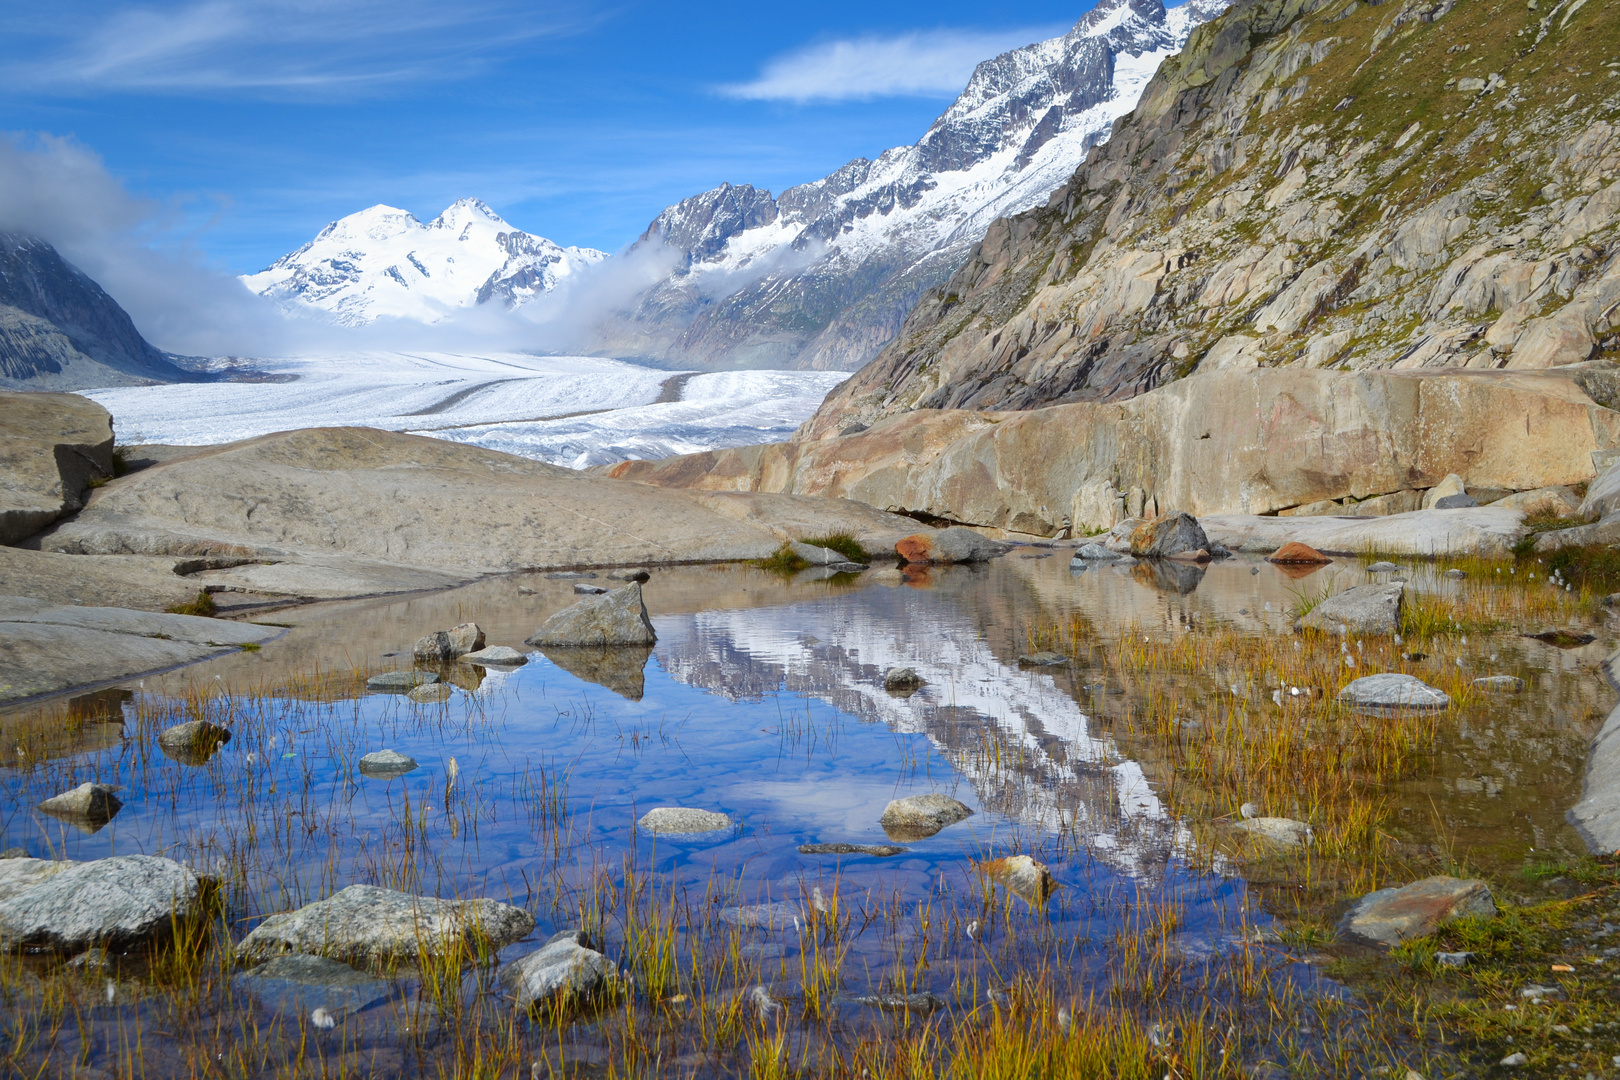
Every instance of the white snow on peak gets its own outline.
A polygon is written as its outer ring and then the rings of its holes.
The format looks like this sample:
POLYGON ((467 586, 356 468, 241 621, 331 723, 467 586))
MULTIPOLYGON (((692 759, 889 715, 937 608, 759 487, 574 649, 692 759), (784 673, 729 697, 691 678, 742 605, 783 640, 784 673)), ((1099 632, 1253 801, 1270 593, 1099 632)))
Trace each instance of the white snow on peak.
POLYGON ((494 301, 513 307, 554 288, 560 280, 608 257, 595 249, 559 246, 552 241, 514 228, 483 201, 464 197, 426 225, 407 211, 379 204, 329 224, 314 240, 258 273, 241 278, 249 288, 280 303, 284 309, 307 308, 326 313, 345 325, 358 326, 386 316, 433 324, 460 309, 494 301))

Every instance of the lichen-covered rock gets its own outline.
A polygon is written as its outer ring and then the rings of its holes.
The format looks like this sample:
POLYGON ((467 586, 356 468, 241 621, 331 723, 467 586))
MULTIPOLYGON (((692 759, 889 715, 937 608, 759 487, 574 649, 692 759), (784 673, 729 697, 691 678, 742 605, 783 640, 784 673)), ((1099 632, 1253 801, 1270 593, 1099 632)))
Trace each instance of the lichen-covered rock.
POLYGON ((646 812, 637 822, 638 829, 644 832, 656 834, 694 834, 714 832, 731 829, 734 823, 730 817, 723 813, 694 808, 668 807, 658 807, 646 812))
POLYGON ((974 811, 954 798, 938 793, 929 793, 891 800, 880 817, 880 822, 889 838, 902 842, 920 840, 934 835, 943 829, 972 815, 974 811))
POLYGON ((658 640, 644 604, 640 583, 634 583, 599 596, 584 599, 550 617, 526 640, 527 644, 545 647, 651 646, 658 640))
POLYGON ((1130 553, 1136 558, 1174 558, 1202 553, 1206 558, 1211 544, 1203 529, 1195 518, 1185 513, 1166 513, 1143 523, 1131 534, 1130 553))
POLYGON ((1391 711, 1404 710, 1436 710, 1448 708, 1452 701, 1446 693, 1425 683, 1413 676, 1400 673, 1381 673, 1358 678, 1345 686, 1338 694, 1339 700, 1356 707, 1391 711))
POLYGON ((496 950, 523 938, 534 929, 534 917, 522 909, 489 899, 459 901, 425 897, 367 885, 351 885, 328 898, 286 913, 272 915, 241 940, 234 951, 238 961, 247 962, 293 953, 322 956, 360 965, 397 961, 413 962, 425 956, 476 956, 479 949, 496 950))
POLYGON ((1323 600, 1296 623, 1296 629, 1360 635, 1392 635, 1400 632, 1402 607, 1405 584, 1397 582, 1356 586, 1323 600))
POLYGON ((1341 933, 1354 940, 1388 946, 1431 934, 1451 921, 1468 916, 1493 917, 1498 913, 1489 888, 1485 881, 1437 875, 1399 888, 1382 889, 1360 898, 1341 922, 1341 933))
POLYGON ((930 563, 972 563, 986 561, 1002 553, 1003 545, 971 529, 961 526, 954 526, 933 532, 913 534, 897 542, 894 550, 907 563, 923 564, 930 563))
POLYGON ((189 919, 199 911, 200 881, 192 871, 170 859, 145 855, 126 855, 73 864, 0 901, 0 948, 30 947, 74 951, 96 945, 120 948, 141 942, 171 930, 177 920, 189 919))
POLYGON ((614 965, 600 952, 587 946, 585 935, 580 930, 568 930, 554 935, 539 949, 503 966, 498 977, 499 984, 511 995, 518 1007, 526 1009, 541 1005, 564 1005, 584 1002, 605 992, 614 985, 618 975, 614 965))
POLYGON ((886 670, 884 677, 884 689, 892 693, 911 693, 926 685, 926 680, 911 667, 897 667, 886 670))

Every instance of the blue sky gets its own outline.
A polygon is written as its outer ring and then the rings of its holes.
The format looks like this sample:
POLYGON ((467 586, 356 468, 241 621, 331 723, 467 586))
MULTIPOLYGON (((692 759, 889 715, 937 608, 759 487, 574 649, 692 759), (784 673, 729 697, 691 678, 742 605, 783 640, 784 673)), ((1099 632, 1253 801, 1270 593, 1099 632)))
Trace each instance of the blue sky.
POLYGON ((112 180, 144 207, 145 227, 186 244, 215 266, 250 273, 306 241, 330 220, 382 201, 429 218, 459 196, 481 197, 519 227, 565 242, 615 250, 632 240, 664 205, 727 181, 780 189, 823 175, 852 157, 915 140, 961 85, 975 60, 1063 31, 1092 4, 1034 1, 997 4, 871 0, 776 6, 625 2, 617 4, 394 0, 195 0, 138 4, 69 0, 0 4, 0 127, 35 152, 66 144, 83 157, 99 156, 112 180), (70 143, 39 143, 41 132, 70 143))

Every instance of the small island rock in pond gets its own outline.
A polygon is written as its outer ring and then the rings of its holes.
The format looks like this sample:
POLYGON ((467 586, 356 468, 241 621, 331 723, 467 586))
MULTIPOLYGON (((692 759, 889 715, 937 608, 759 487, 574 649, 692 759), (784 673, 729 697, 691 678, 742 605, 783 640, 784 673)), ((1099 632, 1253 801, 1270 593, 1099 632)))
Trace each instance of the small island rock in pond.
POLYGON ((658 834, 693 834, 713 832, 730 829, 733 823, 727 814, 693 808, 661 807, 650 810, 638 820, 637 826, 640 831, 658 834))
POLYGON ((192 766, 199 766, 206 763, 220 747, 229 742, 232 736, 229 730, 205 720, 194 720, 167 728, 158 737, 158 745, 165 754, 179 763, 192 766))
POLYGON ((68 791, 43 801, 37 807, 40 811, 67 822, 87 833, 94 833, 107 824, 121 809, 123 805, 116 795, 114 786, 91 782, 87 782, 68 791))
POLYGON ((486 666, 522 666, 528 663, 527 655, 507 646, 492 646, 462 655, 459 659, 463 662, 486 666))
POLYGON ((363 775, 375 779, 390 780, 406 774, 416 769, 419 765, 414 759, 391 749, 385 749, 364 755, 359 762, 359 770, 363 775))
POLYGON ((1403 887, 1378 890, 1357 900, 1341 924, 1341 931, 1349 938, 1379 945, 1392 946, 1414 938, 1427 936, 1453 920, 1469 916, 1493 917, 1498 913, 1489 888, 1484 881, 1472 879, 1465 880, 1441 875, 1428 878, 1403 887))
POLYGON ((632 584, 598 596, 587 598, 551 616, 525 642, 530 645, 550 647, 653 645, 657 639, 644 605, 640 584, 632 584))
POLYGON ((544 1004, 560 1004, 588 1000, 606 990, 618 976, 614 966, 601 952, 588 947, 583 931, 569 930, 554 935, 540 949, 502 967, 498 980, 499 984, 510 993, 519 1007, 524 1009, 544 1004))
POLYGON ((1452 701, 1446 693, 1425 683, 1413 676, 1397 673, 1382 673, 1358 678, 1345 686, 1338 694, 1339 700, 1360 708, 1387 710, 1415 709, 1420 710, 1436 710, 1448 708, 1452 701))
POLYGON ((361 965, 395 961, 413 961, 422 956, 476 956, 480 945, 494 951, 525 937, 534 929, 534 918, 525 910, 489 899, 461 901, 423 897, 366 885, 351 885, 325 900, 268 918, 236 945, 235 957, 243 963, 289 953, 317 955, 361 965))
POLYGON ((992 880, 1002 885, 1033 907, 1042 907, 1049 897, 1061 887, 1051 876, 1047 867, 1025 854, 987 860, 978 864, 979 869, 992 880))
POLYGON ((319 1009, 334 1017, 350 1015, 388 998, 391 993, 389 984, 340 962, 319 956, 290 954, 274 958, 250 971, 238 973, 232 980, 233 986, 256 1000, 266 1008, 291 1020, 301 1019, 319 1009))
POLYGON ((1361 635, 1392 635, 1400 631, 1404 582, 1392 582, 1385 584, 1372 584, 1357 586, 1323 600, 1296 623, 1296 629, 1336 633, 1345 632, 1361 635))
POLYGON ((1398 564, 1387 561, 1379 561, 1371 564, 1366 568, 1368 573, 1388 573, 1400 571, 1404 568, 1398 564))
POLYGON ((127 855, 73 864, 0 901, 0 948, 46 948, 74 952, 97 945, 121 949, 172 930, 176 921, 188 919, 198 911, 200 881, 189 869, 170 859, 145 855, 127 855))
POLYGON ((1266 561, 1278 564, 1301 565, 1317 565, 1331 563, 1332 559, 1316 549, 1296 541, 1285 544, 1267 557, 1266 561))
POLYGON ((1130 553, 1137 558, 1165 558, 1207 556, 1211 545, 1204 530, 1194 517, 1185 513, 1167 513, 1139 525, 1130 535, 1130 553))
POLYGON ((953 526, 939 531, 912 534, 895 543, 895 551, 905 562, 918 564, 935 563, 974 563, 988 560, 1003 553, 1003 545, 969 528, 962 526, 953 526))
POLYGON ((1095 542, 1089 542, 1078 548, 1071 561, 1116 561, 1122 558, 1122 554, 1111 550, 1095 542))
POLYGON ((886 670, 884 677, 884 687, 886 691, 901 693, 909 693, 921 688, 925 684, 925 680, 913 669, 909 667, 897 667, 886 670))
POLYGON ((957 800, 939 793, 930 793, 891 800, 880 818, 880 823, 890 838, 900 841, 920 840, 934 835, 948 826, 964 820, 974 813, 971 809, 957 800))
POLYGON ((883 858, 905 853, 908 849, 904 847, 893 845, 861 844, 835 842, 826 843, 803 844, 798 847, 799 853, 809 855, 835 855, 860 854, 883 858))
POLYGON ((463 655, 484 648, 485 634, 476 624, 471 622, 460 624, 448 631, 436 631, 418 640, 413 647, 414 659, 424 663, 447 663, 463 655))
POLYGON ((405 694, 417 687, 439 681, 439 676, 433 672, 411 671, 395 671, 382 673, 367 678, 366 689, 377 692, 405 694))

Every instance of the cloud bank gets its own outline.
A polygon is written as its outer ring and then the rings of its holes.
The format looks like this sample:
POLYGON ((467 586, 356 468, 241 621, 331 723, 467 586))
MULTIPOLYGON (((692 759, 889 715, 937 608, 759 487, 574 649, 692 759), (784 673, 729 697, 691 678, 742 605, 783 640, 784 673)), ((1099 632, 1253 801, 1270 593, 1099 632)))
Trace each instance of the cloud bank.
POLYGON ((740 99, 802 103, 829 102, 903 96, 954 98, 967 82, 977 64, 987 58, 1053 35, 1050 30, 1025 29, 996 32, 953 30, 920 31, 887 37, 866 37, 815 44, 787 53, 767 63, 759 76, 750 82, 720 86, 722 95, 740 99))

